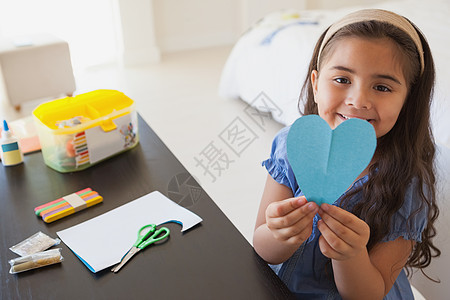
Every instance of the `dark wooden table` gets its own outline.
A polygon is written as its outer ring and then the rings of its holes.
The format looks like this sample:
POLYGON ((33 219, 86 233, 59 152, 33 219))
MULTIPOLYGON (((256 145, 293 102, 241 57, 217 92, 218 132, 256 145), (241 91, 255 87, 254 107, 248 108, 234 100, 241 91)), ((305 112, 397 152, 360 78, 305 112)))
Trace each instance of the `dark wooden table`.
POLYGON ((286 299, 291 297, 288 289, 256 253, 250 245, 146 123, 139 117, 140 144, 132 150, 109 159, 83 171, 63 174, 53 170, 45 165, 40 152, 26 155, 24 164, 12 167, 0 167, 0 267, 1 299, 136 299, 141 296, 145 299, 286 299), (97 216, 155 190, 159 191, 203 218, 203 223, 184 233, 180 232, 182 226, 172 223, 165 225, 171 229, 171 235, 168 241, 140 253, 116 275, 107 269, 94 274, 62 243, 61 247, 64 259, 62 263, 13 275, 9 273, 9 260, 18 257, 8 248, 39 231, 56 238, 56 232, 97 216), (49 224, 45 223, 33 214, 34 207, 82 189, 89 186, 104 197, 103 203, 49 224))

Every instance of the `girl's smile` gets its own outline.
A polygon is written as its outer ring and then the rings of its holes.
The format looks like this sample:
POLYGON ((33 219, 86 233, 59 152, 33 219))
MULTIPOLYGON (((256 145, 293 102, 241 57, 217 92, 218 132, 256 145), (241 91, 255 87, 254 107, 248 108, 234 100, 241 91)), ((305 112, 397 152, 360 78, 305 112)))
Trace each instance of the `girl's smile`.
POLYGON ((372 120, 374 119, 369 119, 361 118, 358 116, 349 116, 338 113, 338 116, 342 118, 343 120, 343 121, 353 118, 358 118, 368 121, 369 123, 374 121, 372 120))
POLYGON ((369 121, 374 127, 378 138, 391 130, 395 124, 407 96, 408 86, 402 70, 404 59, 394 42, 388 38, 378 39, 371 39, 348 37, 336 42, 332 47, 331 52, 320 67, 320 71, 313 71, 311 77, 314 93, 314 99, 318 106, 319 115, 334 129, 341 123, 350 118, 358 118, 369 121))

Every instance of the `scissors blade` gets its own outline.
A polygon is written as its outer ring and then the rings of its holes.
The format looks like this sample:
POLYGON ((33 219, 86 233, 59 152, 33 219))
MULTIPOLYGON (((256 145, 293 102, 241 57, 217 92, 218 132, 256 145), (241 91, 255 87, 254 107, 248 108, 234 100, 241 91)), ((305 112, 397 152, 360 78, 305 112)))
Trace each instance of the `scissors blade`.
POLYGON ((141 250, 142 249, 140 249, 136 247, 132 247, 130 251, 124 256, 120 263, 111 269, 112 272, 116 273, 132 258, 135 254, 141 250))

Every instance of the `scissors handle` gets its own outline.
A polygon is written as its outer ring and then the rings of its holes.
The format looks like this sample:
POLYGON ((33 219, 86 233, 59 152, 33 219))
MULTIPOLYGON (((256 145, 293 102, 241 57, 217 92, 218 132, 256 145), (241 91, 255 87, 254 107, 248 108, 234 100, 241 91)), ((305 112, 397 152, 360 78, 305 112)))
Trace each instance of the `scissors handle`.
POLYGON ((138 247, 142 242, 155 232, 156 228, 156 225, 154 224, 149 224, 144 226, 139 229, 137 237, 138 237, 136 241, 133 245, 134 247, 138 247), (150 227, 145 234, 142 234, 143 230, 147 228, 150 227))
POLYGON ((162 227, 157 230, 146 240, 141 243, 137 246, 138 248, 143 249, 152 244, 158 241, 160 241, 169 236, 170 232, 170 230, 169 229, 165 227, 162 227))

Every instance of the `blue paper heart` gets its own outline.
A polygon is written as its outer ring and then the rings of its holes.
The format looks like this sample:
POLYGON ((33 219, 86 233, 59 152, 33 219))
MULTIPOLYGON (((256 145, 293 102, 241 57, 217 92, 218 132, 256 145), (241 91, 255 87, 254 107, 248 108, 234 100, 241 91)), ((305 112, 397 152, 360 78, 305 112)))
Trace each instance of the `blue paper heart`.
POLYGON ((332 204, 346 191, 360 174, 370 163, 376 147, 376 135, 373 126, 366 121, 354 118, 346 121, 333 130, 329 126, 319 115, 308 115, 297 119, 291 127, 287 137, 287 154, 289 162, 294 172, 298 184, 308 201, 313 201, 319 205, 323 203, 332 204))

